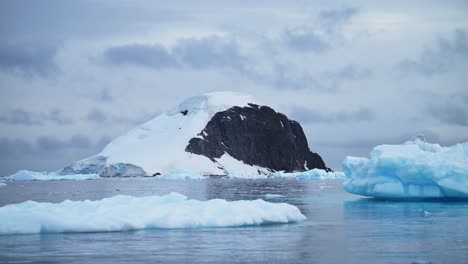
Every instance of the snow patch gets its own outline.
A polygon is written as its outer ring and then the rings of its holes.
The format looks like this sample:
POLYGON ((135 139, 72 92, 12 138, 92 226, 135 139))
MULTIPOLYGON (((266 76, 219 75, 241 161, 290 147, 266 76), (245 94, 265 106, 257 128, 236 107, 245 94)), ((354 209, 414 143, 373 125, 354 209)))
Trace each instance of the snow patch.
POLYGON ((6 180, 23 181, 29 181, 33 180, 37 181, 52 180, 93 180, 100 179, 100 176, 96 174, 74 174, 62 175, 56 172, 37 172, 25 170, 21 170, 16 173, 12 175, 5 177, 6 180))
POLYGON ((215 199, 206 201, 190 200, 185 196, 177 193, 173 193, 163 196, 157 196, 137 197, 120 195, 95 201, 73 201, 67 200, 60 203, 41 203, 33 201, 29 201, 18 204, 7 205, 0 208, 0 235, 15 234, 57 233, 68 232, 103 232, 163 228, 191 228, 214 227, 230 227, 269 224, 276 223, 288 223, 302 221, 306 218, 297 207, 284 203, 271 203, 261 200, 248 201, 244 200, 230 202, 222 199, 215 199))
POLYGON ((269 173, 268 169, 259 166, 253 165, 249 165, 241 161, 236 159, 229 155, 230 154, 224 153, 220 158, 216 159, 216 162, 223 166, 223 174, 231 178, 257 179, 262 179, 267 178, 267 173, 269 173))
POLYGON ((407 198, 468 197, 468 142, 448 147, 428 143, 418 137, 401 145, 381 145, 374 148, 370 154, 370 158, 346 157, 343 163, 343 169, 346 175, 344 186, 345 190, 351 193, 367 196, 386 198, 407 198))

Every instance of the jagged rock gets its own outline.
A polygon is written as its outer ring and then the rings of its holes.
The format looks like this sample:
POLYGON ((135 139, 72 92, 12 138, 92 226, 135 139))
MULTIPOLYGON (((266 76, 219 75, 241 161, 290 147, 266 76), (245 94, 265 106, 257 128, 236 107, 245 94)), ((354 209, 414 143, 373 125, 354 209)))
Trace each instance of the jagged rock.
POLYGON ((255 165, 277 171, 303 171, 315 168, 329 170, 319 155, 310 151, 307 140, 299 123, 289 119, 283 114, 278 112, 267 106, 261 106, 249 103, 249 107, 240 107, 236 106, 215 114, 200 133, 189 141, 186 151, 192 153, 205 156, 214 161, 225 153, 250 165, 255 165))

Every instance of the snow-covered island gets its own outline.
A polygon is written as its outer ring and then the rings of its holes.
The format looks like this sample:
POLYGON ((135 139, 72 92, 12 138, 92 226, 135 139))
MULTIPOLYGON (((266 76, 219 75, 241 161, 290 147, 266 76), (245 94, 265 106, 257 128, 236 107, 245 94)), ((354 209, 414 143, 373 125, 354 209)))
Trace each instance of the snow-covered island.
POLYGON ((425 141, 424 137, 418 137, 401 145, 381 145, 374 148, 370 154, 370 158, 348 157, 343 161, 343 169, 346 175, 344 186, 345 190, 351 193, 365 196, 385 198, 468 198, 468 142, 448 147, 443 147, 438 144, 432 144, 425 141))
POLYGON ((99 153, 93 156, 76 162, 57 172, 45 173, 21 171, 6 178, 12 180, 94 179, 98 176, 103 177, 136 176, 155 176, 162 179, 204 179, 207 174, 235 178, 258 178, 281 177, 304 179, 339 179, 341 174, 334 174, 325 164, 320 155, 311 151, 301 125, 248 95, 231 92, 216 92, 189 98, 177 106, 161 114, 112 141, 99 153))

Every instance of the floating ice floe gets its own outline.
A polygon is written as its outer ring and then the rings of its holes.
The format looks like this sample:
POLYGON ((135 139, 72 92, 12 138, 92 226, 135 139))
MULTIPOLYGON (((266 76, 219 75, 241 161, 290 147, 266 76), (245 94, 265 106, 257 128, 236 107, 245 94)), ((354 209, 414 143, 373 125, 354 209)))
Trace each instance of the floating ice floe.
POLYGON ((6 186, 6 184, 1 182, 0 183, 0 187, 5 186, 6 186))
POLYGON ((199 173, 195 171, 191 171, 187 170, 178 169, 168 172, 168 173, 156 176, 157 179, 174 180, 195 180, 206 179, 209 177, 204 176, 199 173))
POLYGON ((401 145, 381 145, 374 148, 370 154, 370 158, 347 157, 343 163, 343 169, 346 175, 346 179, 344 183, 344 189, 350 193, 373 197, 388 198, 436 198, 440 197, 455 198, 468 198, 468 142, 448 147, 441 147, 440 145, 427 143, 423 137, 418 137, 401 145))
POLYGON ((272 199, 285 197, 284 195, 278 194, 273 194, 267 193, 265 196, 266 199, 272 199))
POLYGON ((95 201, 73 201, 67 200, 60 203, 42 203, 31 201, 0 207, 0 234, 25 234, 75 232, 100 232, 151 229, 221 227, 230 227, 297 222, 307 219, 296 206, 284 203, 272 203, 261 200, 253 200, 249 201, 243 200, 230 202, 222 199, 215 199, 206 201, 190 200, 185 196, 177 193, 173 193, 163 196, 157 196, 137 197, 120 195, 95 201))
POLYGON ((324 170, 318 169, 307 170, 309 171, 299 172, 294 172, 290 173, 280 172, 273 172, 268 174, 268 177, 273 178, 294 178, 302 180, 311 180, 332 179, 344 179, 345 177, 344 173, 342 172, 328 172, 324 170))
POLYGON ((61 175, 55 172, 37 172, 25 170, 21 170, 16 173, 10 176, 4 177, 5 180, 26 181, 34 180, 38 181, 51 180, 93 180, 101 178, 96 174, 75 174, 61 175))

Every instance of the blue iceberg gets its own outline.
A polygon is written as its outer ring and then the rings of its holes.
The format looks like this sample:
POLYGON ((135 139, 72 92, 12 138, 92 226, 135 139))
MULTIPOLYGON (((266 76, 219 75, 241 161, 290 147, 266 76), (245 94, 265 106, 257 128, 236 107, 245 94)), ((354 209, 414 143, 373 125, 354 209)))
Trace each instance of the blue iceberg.
POLYGON ((438 144, 427 143, 422 136, 401 145, 381 145, 374 148, 370 154, 370 159, 357 157, 346 157, 343 163, 343 170, 346 176, 343 188, 348 192, 360 195, 381 198, 468 198, 468 142, 448 147, 443 147, 438 144))

